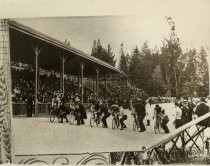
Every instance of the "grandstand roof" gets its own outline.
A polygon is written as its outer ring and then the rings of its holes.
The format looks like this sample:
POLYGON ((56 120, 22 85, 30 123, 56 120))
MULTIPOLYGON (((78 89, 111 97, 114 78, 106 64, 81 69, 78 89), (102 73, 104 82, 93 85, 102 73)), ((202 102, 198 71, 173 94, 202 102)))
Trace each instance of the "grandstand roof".
MULTIPOLYGON (((106 74, 113 73, 125 75, 122 71, 99 59, 89 55, 71 46, 67 45, 67 44, 49 36, 17 22, 13 20, 9 20, 10 42, 11 60, 25 63, 33 65, 35 64, 35 55, 33 51, 33 46, 37 46, 41 48, 41 52, 39 58, 39 63, 40 67, 47 69, 51 69, 60 70, 60 55, 64 55, 68 58, 65 64, 65 73, 72 74, 78 74, 80 70, 80 60, 84 61, 85 65, 84 71, 84 75, 91 75, 96 73, 95 67, 99 67, 100 73, 106 74)), ((59 27, 55 27, 55 29, 59 27)))

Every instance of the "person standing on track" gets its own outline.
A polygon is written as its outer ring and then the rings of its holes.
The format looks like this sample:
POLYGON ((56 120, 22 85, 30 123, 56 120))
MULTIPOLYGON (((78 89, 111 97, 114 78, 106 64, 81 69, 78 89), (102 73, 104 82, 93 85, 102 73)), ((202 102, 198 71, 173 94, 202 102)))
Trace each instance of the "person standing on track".
MULTIPOLYGON (((205 98, 201 98, 200 101, 201 102, 197 107, 195 111, 195 113, 198 117, 202 116, 207 113, 209 112, 209 108, 205 103, 205 98)), ((210 122, 210 118, 206 119, 206 120, 199 123, 199 125, 204 125, 204 126, 210 123, 209 120, 210 122)))
POLYGON ((87 118, 86 112, 84 107, 80 102, 80 101, 79 97, 76 97, 75 100, 75 112, 77 121, 77 125, 81 125, 80 124, 84 125, 85 124, 84 119, 88 119, 87 118))
POLYGON ((33 101, 32 94, 30 93, 28 98, 27 101, 27 117, 32 117, 33 107, 33 101))
POLYGON ((136 114, 137 112, 137 117, 139 118, 137 118, 139 121, 139 132, 143 132, 147 130, 146 129, 144 125, 143 121, 146 115, 146 111, 144 102, 141 100, 137 100, 137 102, 134 106, 136 114))
POLYGON ((169 121, 168 115, 165 114, 165 109, 162 109, 161 111, 162 117, 162 121, 161 126, 163 129, 165 133, 169 133, 169 130, 167 124, 169 121))

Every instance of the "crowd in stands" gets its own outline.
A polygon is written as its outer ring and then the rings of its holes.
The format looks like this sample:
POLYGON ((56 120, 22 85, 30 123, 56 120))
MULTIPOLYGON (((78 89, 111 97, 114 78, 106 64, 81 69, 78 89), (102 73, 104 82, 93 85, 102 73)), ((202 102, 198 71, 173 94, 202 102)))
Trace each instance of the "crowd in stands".
MULTIPOLYGON (((13 67, 12 68, 12 99, 13 103, 26 103, 27 99, 30 94, 34 96, 34 89, 35 83, 34 71, 32 67, 30 66, 26 66, 21 68, 13 67)), ((52 71, 48 71, 40 70, 39 74, 40 74, 39 78, 38 91, 38 102, 43 103, 50 103, 55 92, 59 92, 60 86, 60 75, 52 71)), ((101 81, 99 85, 99 98, 104 99, 111 101, 121 100, 125 100, 129 101, 132 96, 134 93, 134 90, 128 87, 124 86, 120 86, 117 84, 108 83, 106 91, 105 90, 105 83, 101 81)), ((64 88, 65 86, 64 94, 66 101, 68 101, 78 95, 78 82, 74 80, 67 76, 65 76, 64 79, 64 88)), ((96 94, 90 89, 93 87, 84 87, 83 100, 86 103, 91 99, 96 97, 96 94)), ((135 93, 136 94, 140 96, 142 93, 139 94, 135 93)))

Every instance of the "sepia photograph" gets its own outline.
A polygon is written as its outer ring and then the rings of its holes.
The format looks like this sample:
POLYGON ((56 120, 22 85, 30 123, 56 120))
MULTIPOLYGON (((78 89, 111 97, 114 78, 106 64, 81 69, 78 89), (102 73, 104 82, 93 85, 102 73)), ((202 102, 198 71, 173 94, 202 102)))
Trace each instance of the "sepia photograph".
POLYGON ((0 0, 0 164, 49 165, 160 165, 210 165, 210 74, 210 0, 204 0, 126 0, 106 1, 89 0, 69 1, 47 0, 43 1, 35 0, 15 2, 14 0, 0 0))

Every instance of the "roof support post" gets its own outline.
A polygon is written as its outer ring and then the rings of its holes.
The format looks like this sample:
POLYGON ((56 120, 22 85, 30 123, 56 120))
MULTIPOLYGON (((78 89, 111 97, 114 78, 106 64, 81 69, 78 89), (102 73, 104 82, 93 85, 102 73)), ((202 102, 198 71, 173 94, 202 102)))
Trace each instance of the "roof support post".
POLYGON ((93 76, 92 78, 92 89, 94 96, 95 94, 95 80, 93 76))
POLYGON ((77 80, 78 86, 78 94, 80 94, 80 72, 78 72, 78 82, 77 80))
POLYGON ((96 68, 96 92, 97 98, 98 100, 99 90, 99 85, 98 87, 99 81, 99 70, 100 69, 96 68))
POLYGON ((41 50, 38 46, 33 46, 33 48, 35 55, 35 105, 34 103, 35 109, 34 116, 38 116, 39 115, 38 108, 38 83, 39 85, 38 80, 39 74, 38 67, 39 69, 38 65, 38 61, 41 50))
POLYGON ((120 85, 121 88, 122 86, 122 79, 121 75, 119 75, 120 79, 119 77, 120 85))
POLYGON ((64 93, 64 88, 65 90, 64 83, 64 79, 65 69, 65 65, 66 57, 64 55, 60 55, 61 62, 61 66, 60 79, 60 89, 61 93, 65 94, 64 93))
POLYGON ((83 61, 82 60, 80 64, 81 70, 81 102, 83 105, 83 97, 84 93, 83 80, 83 70, 85 65, 83 61))
POLYGON ((107 98, 107 74, 105 74, 105 95, 107 98))

